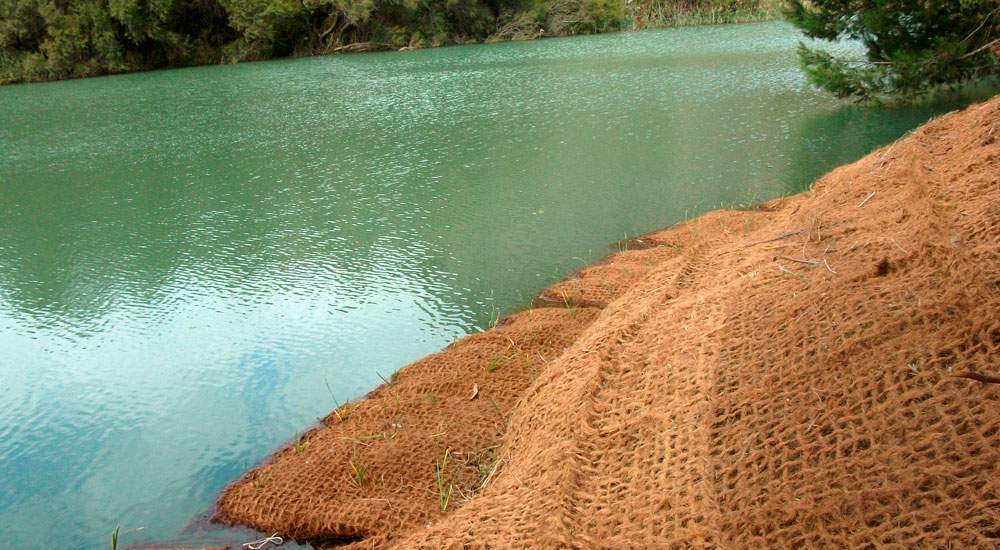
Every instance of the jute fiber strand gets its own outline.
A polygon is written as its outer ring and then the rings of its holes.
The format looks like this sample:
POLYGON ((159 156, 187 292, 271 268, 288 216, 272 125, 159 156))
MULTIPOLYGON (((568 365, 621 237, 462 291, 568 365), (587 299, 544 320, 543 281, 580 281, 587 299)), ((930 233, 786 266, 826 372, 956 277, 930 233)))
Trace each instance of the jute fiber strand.
POLYGON ((636 241, 652 248, 625 251, 547 290, 537 300, 562 307, 523 311, 507 327, 466 338, 450 349, 405 367, 396 383, 382 387, 356 405, 361 427, 329 417, 303 453, 288 448, 225 492, 219 508, 229 519, 300 537, 357 537, 355 548, 997 548, 1000 543, 1000 386, 952 376, 961 371, 1000 375, 1000 97, 936 120, 897 142, 820 179, 808 194, 773 201, 747 211, 715 211, 636 241), (418 389, 408 390, 399 407, 408 415, 395 439, 366 440, 373 484, 357 490, 343 468, 353 449, 347 437, 376 430, 392 419, 392 392, 399 392, 413 372, 412 388, 432 387, 443 396, 436 407, 420 408, 418 389), (521 322, 545 325, 546 361, 537 373, 491 385, 481 363, 495 353, 507 353, 505 330, 517 348, 531 343, 517 328, 521 322), (442 444, 471 457, 490 444, 495 454, 463 463, 459 477, 462 490, 443 513, 433 490, 436 432, 444 424, 442 444), (488 388, 508 418, 500 431, 482 394, 488 388), (478 380, 480 397, 469 401, 469 385, 478 380))
POLYGON ((400 370, 393 378, 360 401, 344 405, 323 419, 323 428, 312 431, 228 488, 219 502, 219 520, 229 523, 237 522, 298 539, 353 539, 382 535, 437 518, 444 510, 455 508, 478 490, 492 470, 513 407, 523 391, 580 333, 598 314, 595 308, 534 309, 515 314, 493 330, 471 335, 400 370))

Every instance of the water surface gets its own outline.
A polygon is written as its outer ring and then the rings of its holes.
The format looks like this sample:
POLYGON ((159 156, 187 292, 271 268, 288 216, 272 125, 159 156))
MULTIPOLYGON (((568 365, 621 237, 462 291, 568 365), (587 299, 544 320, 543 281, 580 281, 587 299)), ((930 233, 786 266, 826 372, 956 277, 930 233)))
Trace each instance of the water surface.
POLYGON ((362 395, 395 369, 485 325, 493 312, 522 308, 538 290, 607 252, 607 243, 667 225, 717 206, 754 202, 801 190, 829 168, 855 159, 964 101, 903 109, 857 108, 808 87, 793 54, 800 36, 788 25, 775 23, 695 28, 394 53, 364 54, 209 67, 0 88, 0 425, 0 531, 7 546, 98 549, 114 526, 146 528, 123 541, 213 542, 213 534, 185 526, 231 480, 333 407, 324 376, 340 402, 362 395))

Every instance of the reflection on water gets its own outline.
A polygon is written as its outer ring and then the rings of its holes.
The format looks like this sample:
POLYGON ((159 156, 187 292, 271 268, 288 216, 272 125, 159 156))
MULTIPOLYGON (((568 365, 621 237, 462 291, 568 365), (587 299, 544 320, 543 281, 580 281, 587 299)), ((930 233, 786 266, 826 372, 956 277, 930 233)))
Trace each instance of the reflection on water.
MULTIPOLYGON (((840 104, 806 87, 793 56, 798 35, 783 23, 699 28, 385 54, 366 54, 168 71, 0 89, 0 439, 0 523, 9 546, 100 548, 114 525, 147 527, 127 540, 170 540, 230 480, 332 408, 324 376, 340 401, 359 396, 395 369, 486 323, 494 305, 505 312, 524 306, 540 288, 606 252, 606 244, 724 204, 760 200, 801 189, 826 170, 890 141, 924 120, 957 104, 885 111, 840 104)), ((209 539, 185 534, 188 544, 209 539)))

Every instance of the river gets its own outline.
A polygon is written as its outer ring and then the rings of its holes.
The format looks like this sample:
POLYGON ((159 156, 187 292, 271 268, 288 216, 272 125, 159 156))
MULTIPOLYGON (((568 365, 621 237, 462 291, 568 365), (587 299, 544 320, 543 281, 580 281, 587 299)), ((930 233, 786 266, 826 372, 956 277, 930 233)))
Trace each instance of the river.
POLYGON ((535 292, 608 252, 608 244, 720 206, 747 204, 802 190, 824 172, 891 141, 929 118, 990 94, 983 89, 950 102, 889 110, 851 105, 808 87, 794 57, 799 33, 784 23, 678 29, 401 52, 320 57, 156 72, 0 88, 0 521, 6 547, 105 548, 113 527, 145 529, 122 537, 122 544, 146 541, 210 543, 227 536, 188 521, 211 505, 220 488, 341 402, 360 396, 401 366, 489 323, 491 316, 526 306, 535 292))

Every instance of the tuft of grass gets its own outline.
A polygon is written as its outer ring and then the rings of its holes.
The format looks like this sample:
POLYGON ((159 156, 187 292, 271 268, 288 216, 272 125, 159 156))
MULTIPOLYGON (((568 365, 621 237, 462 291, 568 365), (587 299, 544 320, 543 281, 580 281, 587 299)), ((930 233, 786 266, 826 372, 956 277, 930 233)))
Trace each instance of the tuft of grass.
POLYGON ((500 437, 505 437, 509 424, 509 420, 503 413, 498 405, 489 393, 485 393, 486 396, 493 408, 499 419, 500 424, 495 424, 495 428, 496 428, 500 437))
POLYGON ((486 366, 486 370, 489 374, 493 372, 501 367, 509 361, 510 357, 505 356, 503 351, 496 356, 488 361, 486 366))
POLYGON ((496 304, 493 289, 490 292, 489 304, 490 302, 490 318, 488 328, 492 329, 497 327, 501 318, 501 312, 496 306, 496 304))
POLYGON ((525 359, 528 366, 532 372, 532 378, 533 382, 537 378, 539 374, 539 370, 536 365, 533 358, 530 353, 525 353, 525 359))
POLYGON ((450 448, 444 450, 444 453, 439 461, 435 466, 440 511, 445 511, 450 503, 450 500, 454 492, 459 472, 456 468, 450 478, 446 474, 450 452, 450 448))
POLYGON ((358 437, 354 441, 361 441, 380 438, 388 440, 392 440, 399 434, 401 426, 399 421, 400 411, 399 413, 400 404, 398 396, 395 399, 395 411, 390 413, 389 408, 384 400, 380 401, 383 417, 392 420, 385 420, 381 431, 358 437))
POLYGON ((627 232, 623 232, 623 239, 616 244, 616 248, 618 253, 622 253, 628 250, 629 240, 627 236, 627 232))
POLYGON ((260 470, 250 473, 249 479, 254 487, 259 490, 264 488, 270 480, 270 471, 267 471, 266 474, 262 474, 260 470))
POLYGON ((400 424, 393 422, 385 422, 381 431, 358 437, 357 439, 363 441, 373 439, 380 439, 392 440, 397 436, 400 430, 400 424))
POLYGON ((434 393, 434 388, 431 386, 421 386, 420 391, 423 398, 426 402, 432 405, 436 403, 437 399, 434 393))
POLYGON ((365 483, 366 477, 369 467, 369 463, 363 458, 358 455, 357 450, 357 446, 355 443, 353 450, 351 459, 349 461, 352 475, 351 480, 358 488, 363 488, 365 483))
POLYGON ((395 410, 390 412, 385 400, 380 400, 380 405, 383 417, 392 420, 384 420, 382 431, 360 437, 361 440, 379 438, 390 440, 395 438, 399 433, 401 425, 399 421, 400 415, 400 401, 398 395, 394 397, 395 410))
POLYGON ((334 394, 326 376, 323 376, 324 383, 335 405, 335 408, 339 408, 340 405, 334 394))
POLYGON ((485 369, 488 373, 491 373, 505 365, 512 359, 516 357, 520 349, 514 342, 512 339, 508 338, 508 346, 487 362, 485 369), (517 348, 512 354, 511 352, 512 348, 517 348))
POLYGON ((120 524, 111 532, 110 536, 111 550, 116 550, 117 548, 118 540, 121 535, 125 535, 131 533, 143 530, 145 527, 140 527, 131 529, 124 532, 120 532, 120 524))
POLYGON ((494 445, 489 447, 481 448, 474 454, 469 457, 468 466, 475 469, 476 473, 476 481, 469 490, 474 493, 484 488, 491 477, 496 471, 500 457, 498 451, 499 445, 494 445))
POLYGON ((740 204, 736 209, 748 212, 752 212, 761 210, 761 202, 757 191, 749 192, 749 195, 744 202, 740 204))
POLYGON ((309 441, 303 439, 303 435, 297 429, 296 432, 294 442, 292 446, 294 454, 299 454, 305 450, 309 445, 309 441))
POLYGON ((441 453, 441 446, 440 437, 443 433, 443 424, 439 424, 439 429, 435 437, 436 446, 441 457, 435 462, 435 473, 437 494, 439 507, 442 512, 446 510, 454 493, 460 470, 456 469, 450 474, 448 474, 448 467, 450 455, 450 447, 446 447, 443 453, 441 453))
POLYGON ((324 374, 323 380, 334 403, 335 407, 333 411, 334 415, 342 422, 346 421, 354 408, 348 409, 341 406, 333 393, 326 376, 324 374))
POLYGON ((569 311, 570 319, 575 318, 577 310, 577 301, 574 299, 570 299, 569 295, 564 291, 562 291, 561 296, 564 303, 565 308, 569 311))

